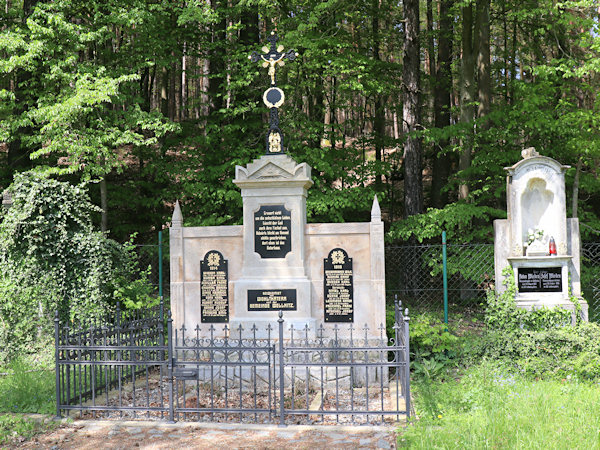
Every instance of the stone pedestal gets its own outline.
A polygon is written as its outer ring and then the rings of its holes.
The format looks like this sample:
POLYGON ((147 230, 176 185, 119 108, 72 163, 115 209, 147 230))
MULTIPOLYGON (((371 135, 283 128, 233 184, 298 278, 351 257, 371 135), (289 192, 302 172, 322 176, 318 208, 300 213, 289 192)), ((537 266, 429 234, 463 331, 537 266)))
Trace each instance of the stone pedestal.
POLYGON ((263 324, 276 322, 278 311, 277 305, 283 306, 287 320, 297 328, 309 327, 315 333, 315 321, 312 316, 311 283, 307 276, 305 227, 306 223, 306 204, 307 190, 312 184, 310 167, 305 163, 297 164, 289 155, 265 155, 244 167, 237 166, 234 182, 241 190, 243 201, 243 216, 244 220, 242 272, 241 277, 233 282, 235 319, 231 325, 241 324, 249 327, 259 321, 263 324), (273 298, 270 308, 263 308, 265 298, 273 298), (285 308, 286 303, 291 303, 292 297, 296 298, 294 307, 285 308), (281 302, 279 298, 289 300, 281 302))

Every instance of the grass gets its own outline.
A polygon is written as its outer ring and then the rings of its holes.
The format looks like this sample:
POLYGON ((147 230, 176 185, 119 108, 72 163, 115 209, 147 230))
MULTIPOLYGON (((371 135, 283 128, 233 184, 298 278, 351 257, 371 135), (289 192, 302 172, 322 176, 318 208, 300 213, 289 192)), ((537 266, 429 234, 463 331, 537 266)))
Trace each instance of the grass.
POLYGON ((58 427, 61 423, 49 420, 36 420, 25 416, 21 414, 6 414, 0 416, 0 446, 7 445, 17 445, 29 439, 38 434, 49 431, 58 427))
POLYGON ((49 419, 43 420, 38 420, 28 417, 23 413, 38 413, 50 415, 55 414, 55 380, 54 371, 48 370, 47 366, 37 364, 33 365, 18 359, 9 364, 0 367, 0 373, 7 374, 0 376, 0 446, 9 445, 17 445, 38 434, 57 427, 58 423, 49 419))
POLYGON ((7 365, 0 368, 0 372, 9 374, 0 376, 0 412, 40 413, 45 414, 54 414, 56 410, 55 403, 55 376, 53 371, 44 366, 35 365, 37 366, 30 365, 20 360, 16 360, 7 365))
POLYGON ((443 382, 424 379, 413 382, 418 419, 401 432, 398 442, 399 446, 418 449, 510 449, 516 448, 531 449, 600 449, 600 383, 581 382, 576 379, 534 381, 511 375, 489 362, 484 362, 477 366, 469 369, 458 380, 452 379, 443 382))

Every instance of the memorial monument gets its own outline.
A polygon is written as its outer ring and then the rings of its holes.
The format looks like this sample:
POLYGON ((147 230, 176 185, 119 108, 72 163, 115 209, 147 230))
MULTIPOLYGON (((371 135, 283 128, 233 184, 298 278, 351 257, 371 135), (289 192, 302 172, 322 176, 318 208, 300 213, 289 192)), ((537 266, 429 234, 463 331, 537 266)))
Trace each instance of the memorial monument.
POLYGON ((529 148, 522 151, 522 160, 507 169, 507 219, 494 220, 494 232, 495 276, 497 292, 503 292, 505 288, 503 271, 507 266, 513 269, 517 290, 516 305, 527 309, 557 306, 574 311, 577 307, 572 300, 580 303, 583 317, 587 321, 588 306, 581 296, 580 269, 580 239, 578 218, 566 218, 565 182, 564 173, 570 167, 562 165, 554 159, 540 155, 535 149, 529 148))
MULTIPOLYGON (((385 329, 384 230, 377 198, 373 201, 370 223, 307 223, 306 214, 307 190, 312 186, 311 169, 306 163, 298 163, 285 152, 284 137, 279 127, 279 109, 285 98, 283 91, 277 87, 277 70, 286 60, 293 61, 297 56, 293 49, 285 52, 273 34, 269 37, 270 47, 263 47, 263 55, 255 52, 249 58, 254 62, 262 61, 270 81, 270 87, 264 92, 263 101, 270 110, 270 122, 266 137, 266 153, 244 167, 236 166, 234 183, 240 188, 243 201, 243 225, 229 226, 184 227, 180 204, 176 204, 170 232, 171 304, 175 328, 185 327, 194 331, 199 324, 199 333, 206 336, 215 323, 229 324, 229 330, 239 330, 240 324, 245 334, 266 333, 269 325, 275 326, 279 311, 283 311, 288 332, 291 327, 313 338, 320 327, 330 334, 337 323, 355 323, 356 332, 368 328, 369 338, 386 339, 385 329)), ((214 327, 216 336, 225 332, 222 327, 214 327)), ((339 334, 348 333, 349 327, 344 327, 339 334)))

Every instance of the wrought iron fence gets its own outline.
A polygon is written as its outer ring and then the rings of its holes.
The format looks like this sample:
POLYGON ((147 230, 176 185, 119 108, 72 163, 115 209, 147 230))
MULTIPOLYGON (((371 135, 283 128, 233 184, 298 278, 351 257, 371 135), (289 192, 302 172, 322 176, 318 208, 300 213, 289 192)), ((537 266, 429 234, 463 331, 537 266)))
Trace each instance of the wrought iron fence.
POLYGON ((101 411, 118 411, 121 418, 125 412, 132 413, 134 417, 140 412, 159 411, 161 416, 169 410, 164 403, 151 404, 150 399, 147 395, 151 381, 157 373, 160 379, 167 373, 167 351, 163 326, 163 309, 162 305, 133 313, 122 312, 118 306, 116 313, 101 324, 94 322, 83 323, 76 325, 61 322, 57 312, 55 322, 56 399, 58 416, 63 411, 78 410, 94 416, 101 411))
POLYGON ((298 330, 286 325, 282 312, 276 325, 260 330, 255 326, 248 330, 210 327, 208 333, 202 333, 201 328, 172 330, 171 317, 163 327, 161 307, 148 314, 123 321, 119 310, 109 323, 75 328, 55 321, 57 414, 79 411, 82 416, 137 417, 177 420, 301 423, 374 423, 393 422, 410 413, 409 340, 408 316, 398 301, 395 306, 395 318, 389 339, 383 326, 378 330, 355 328, 352 324, 312 330, 307 327, 298 330))

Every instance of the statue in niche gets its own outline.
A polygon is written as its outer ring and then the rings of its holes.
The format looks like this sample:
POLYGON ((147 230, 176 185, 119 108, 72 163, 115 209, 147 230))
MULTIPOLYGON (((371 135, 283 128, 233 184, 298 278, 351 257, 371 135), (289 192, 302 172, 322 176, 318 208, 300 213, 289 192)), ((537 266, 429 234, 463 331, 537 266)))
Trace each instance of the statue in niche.
POLYGON ((554 199, 554 193, 547 189, 547 185, 546 181, 540 178, 533 178, 528 181, 527 186, 521 197, 521 222, 522 238, 524 242, 530 241, 530 229, 536 235, 534 241, 545 242, 548 237, 544 235, 539 237, 539 230, 546 231, 548 227, 552 225, 553 218, 549 217, 550 207, 554 199))

